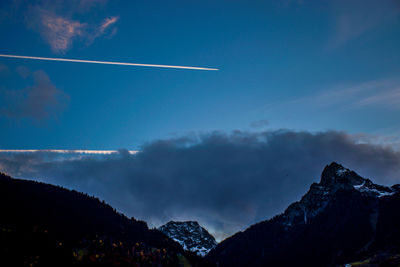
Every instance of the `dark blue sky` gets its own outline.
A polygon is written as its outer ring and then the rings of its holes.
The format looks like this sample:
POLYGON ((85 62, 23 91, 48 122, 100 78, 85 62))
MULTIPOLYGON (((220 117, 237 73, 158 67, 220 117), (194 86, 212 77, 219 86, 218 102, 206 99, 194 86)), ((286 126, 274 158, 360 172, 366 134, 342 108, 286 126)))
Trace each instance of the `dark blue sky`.
MULTIPOLYGON (((46 116, 35 116, 28 111, 11 113, 3 110, 0 120, 0 148, 30 148, 137 149, 145 142, 174 135, 215 130, 251 130, 256 121, 268 122, 261 127, 299 129, 314 131, 330 129, 378 135, 398 135, 400 128, 399 120, 400 92, 399 76, 400 70, 400 4, 396 1, 197 1, 1 1, 0 52, 8 54, 147 63, 215 67, 220 68, 219 72, 145 68, 9 59, 0 59, 1 91, 29 90, 35 84, 32 73, 41 70, 48 76, 57 96, 52 95, 38 104, 46 110, 46 116), (21 75, 22 65, 28 74, 21 75), (107 19, 114 21, 106 26, 107 19)), ((6 98, 3 93, 2 102, 21 102, 26 100, 26 95, 15 99, 6 98)))

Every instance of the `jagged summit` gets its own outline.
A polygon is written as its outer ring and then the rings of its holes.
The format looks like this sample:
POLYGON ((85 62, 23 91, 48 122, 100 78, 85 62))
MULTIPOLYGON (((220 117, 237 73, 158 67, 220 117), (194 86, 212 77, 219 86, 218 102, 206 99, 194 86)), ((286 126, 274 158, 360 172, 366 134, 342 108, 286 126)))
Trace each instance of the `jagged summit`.
POLYGON ((212 235, 209 234, 207 230, 202 227, 195 221, 185 221, 183 222, 171 221, 166 224, 160 227, 159 226, 159 230, 174 240, 181 244, 184 249, 195 252, 199 255, 204 256, 212 249, 217 245, 217 243, 212 235))
POLYGON ((350 170, 335 162, 332 162, 332 163, 326 166, 323 171, 321 175, 321 179, 319 184, 323 186, 329 186, 341 184, 355 186, 353 185, 358 185, 363 183, 366 179, 363 178, 353 171, 350 170))
POLYGON ((321 178, 319 185, 324 187, 327 190, 338 190, 339 188, 346 189, 354 189, 364 194, 367 194, 371 196, 380 197, 386 196, 392 194, 396 191, 396 186, 390 187, 375 184, 369 179, 364 178, 360 176, 355 172, 351 170, 344 167, 336 162, 332 162, 331 164, 327 165, 324 169, 322 173, 321 178))
POLYGON ((300 201, 292 203, 283 214, 283 224, 290 226, 298 223, 302 223, 306 224, 308 220, 324 210, 331 200, 340 189, 349 192, 357 192, 366 197, 379 198, 392 195, 399 190, 397 186, 390 187, 374 184, 371 180, 361 177, 355 172, 335 162, 333 162, 325 167, 321 175, 321 179, 319 183, 313 183, 310 187, 309 191, 302 197, 300 201))

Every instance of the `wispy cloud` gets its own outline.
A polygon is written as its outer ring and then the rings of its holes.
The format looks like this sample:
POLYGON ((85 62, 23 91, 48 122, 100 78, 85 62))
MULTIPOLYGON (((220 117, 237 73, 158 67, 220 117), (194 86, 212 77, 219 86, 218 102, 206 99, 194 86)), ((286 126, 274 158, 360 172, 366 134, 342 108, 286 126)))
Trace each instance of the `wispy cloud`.
POLYGON ((333 33, 327 45, 327 49, 335 48, 345 44, 350 41, 354 40, 385 23, 396 21, 400 12, 400 4, 395 0, 387 0, 383 1, 379 0, 333 0, 328 2, 332 8, 333 26, 333 33))
POLYGON ((119 19, 119 17, 117 16, 112 17, 106 18, 100 26, 98 31, 100 34, 101 35, 112 25, 116 23, 119 19))
POLYGON ((79 41, 86 45, 91 45, 94 40, 102 36, 111 36, 115 33, 117 29, 115 25, 119 18, 118 16, 105 17, 102 21, 85 20, 81 20, 81 14, 97 9, 105 4, 108 1, 102 0, 73 0, 69 1, 61 0, 53 0, 55 1, 45 0, 39 1, 34 4, 21 0, 24 4, 19 4, 19 12, 25 14, 25 20, 29 28, 37 31, 50 46, 53 52, 63 54, 67 51, 72 48, 74 43, 79 41))
POLYGON ((371 107, 385 109, 391 109, 395 110, 400 109, 400 79, 383 79, 381 80, 374 80, 355 84, 339 85, 323 90, 323 89, 313 94, 298 98, 274 104, 270 107, 279 109, 288 106, 298 106, 322 108, 330 108, 334 106, 336 110, 345 110, 371 107))
POLYGON ((69 96, 59 89, 54 86, 47 74, 44 71, 40 70, 32 73, 28 76, 33 79, 33 85, 20 89, 12 89, 1 87, 0 90, 0 116, 11 118, 16 118, 20 119, 25 118, 32 119, 36 121, 42 121, 56 116, 57 114, 65 109, 69 101, 69 96))
POLYGON ((87 37, 87 43, 90 44, 96 40, 94 39, 96 39, 102 36, 106 36, 111 37, 116 33, 117 29, 117 27, 113 27, 118 20, 119 20, 119 16, 112 16, 114 17, 109 17, 103 20, 103 21, 99 26, 95 27, 87 37))
POLYGON ((364 97, 355 104, 358 106, 369 106, 374 105, 383 106, 387 108, 394 109, 400 109, 400 86, 396 86, 398 87, 390 90, 372 94, 372 95, 364 97))
POLYGON ((49 44, 54 52, 62 53, 69 49, 72 45, 73 39, 79 36, 84 36, 87 24, 76 21, 69 20, 63 17, 52 14, 46 11, 41 11, 41 20, 40 33, 49 44))

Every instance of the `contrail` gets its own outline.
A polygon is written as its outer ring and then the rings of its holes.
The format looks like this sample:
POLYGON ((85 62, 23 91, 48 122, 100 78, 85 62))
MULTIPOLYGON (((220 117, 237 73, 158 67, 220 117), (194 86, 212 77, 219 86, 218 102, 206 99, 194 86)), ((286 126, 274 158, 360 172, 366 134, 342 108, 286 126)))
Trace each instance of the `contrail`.
POLYGON ((12 55, 0 54, 0 57, 8 58, 29 59, 39 60, 52 61, 72 62, 83 63, 102 64, 113 65, 134 66, 147 67, 168 68, 182 69, 201 70, 205 70, 216 71, 220 69, 213 68, 197 67, 185 66, 163 65, 151 64, 129 63, 119 62, 99 61, 87 60, 71 59, 59 58, 37 57, 30 56, 12 55))
MULTIPOLYGON (((120 152, 116 150, 74 150, 54 149, 20 149, 22 150, 14 149, 0 149, 0 153, 30 153, 41 152, 50 153, 71 154, 91 154, 104 155, 108 155, 118 153, 120 152)), ((129 150, 127 151, 131 154, 135 154, 139 151, 135 150, 129 150)))

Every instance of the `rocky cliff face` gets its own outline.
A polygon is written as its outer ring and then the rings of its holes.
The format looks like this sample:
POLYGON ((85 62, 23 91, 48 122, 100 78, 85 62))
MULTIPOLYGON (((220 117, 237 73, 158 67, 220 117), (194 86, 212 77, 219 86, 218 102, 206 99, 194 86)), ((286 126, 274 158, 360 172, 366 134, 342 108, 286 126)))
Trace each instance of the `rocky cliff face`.
POLYGON ((160 227, 159 226, 159 230, 174 240, 181 244, 184 249, 190 251, 195 252, 199 255, 204 256, 212 249, 216 247, 217 243, 212 235, 209 234, 208 231, 199 225, 198 222, 191 221, 179 222, 171 221, 166 224, 160 227))

